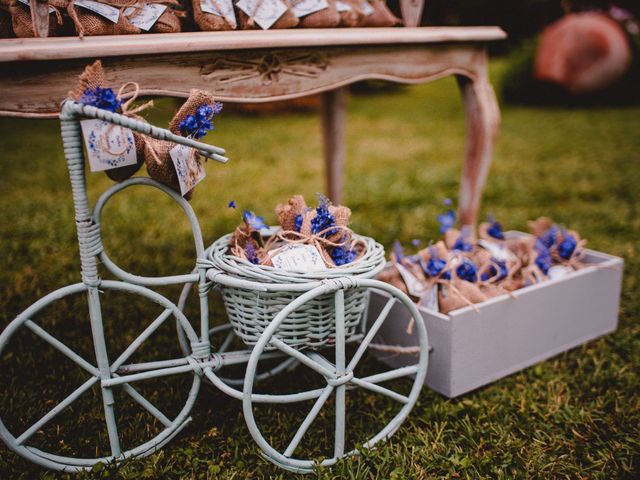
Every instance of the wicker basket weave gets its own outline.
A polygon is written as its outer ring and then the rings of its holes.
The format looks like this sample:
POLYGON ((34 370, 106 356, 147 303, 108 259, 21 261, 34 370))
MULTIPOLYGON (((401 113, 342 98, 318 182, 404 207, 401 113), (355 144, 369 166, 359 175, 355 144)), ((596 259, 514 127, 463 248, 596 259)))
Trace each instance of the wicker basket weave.
MULTIPOLYGON (((291 272, 268 266, 256 265, 228 253, 228 246, 232 235, 228 234, 216 241, 210 250, 210 259, 218 270, 239 279, 273 285, 315 282, 330 278, 350 277, 373 278, 384 268, 385 260, 383 247, 371 238, 353 235, 365 243, 367 248, 363 256, 351 264, 316 272, 303 273, 291 272)), ((254 346, 263 332, 279 312, 302 293, 295 291, 259 291, 249 288, 222 286, 221 291, 227 314, 236 334, 249 346, 254 346)), ((317 297, 306 303, 290 314, 280 327, 277 333, 278 338, 290 346, 299 350, 308 349, 318 349, 335 342, 334 294, 328 294, 317 297)), ((345 334, 347 340, 356 335, 368 303, 368 291, 356 288, 345 291, 344 299, 345 313, 345 334)))

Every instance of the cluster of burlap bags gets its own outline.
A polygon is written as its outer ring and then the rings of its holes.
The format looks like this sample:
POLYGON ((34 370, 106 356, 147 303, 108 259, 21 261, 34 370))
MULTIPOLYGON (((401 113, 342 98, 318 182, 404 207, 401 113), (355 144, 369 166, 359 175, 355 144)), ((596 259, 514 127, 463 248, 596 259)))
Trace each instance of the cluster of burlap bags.
POLYGON ((230 241, 230 250, 232 254, 256 264, 273 266, 269 253, 286 245, 294 244, 311 245, 316 248, 327 268, 334 268, 349 264, 358 259, 364 252, 364 244, 353 237, 353 233, 349 228, 351 210, 345 206, 334 206, 323 196, 319 195, 319 205, 314 208, 309 207, 302 196, 297 195, 290 198, 287 203, 279 204, 276 208, 276 213, 281 229, 265 241, 260 231, 267 227, 262 217, 257 216, 252 212, 244 210, 243 222, 236 230, 230 241))
MULTIPOLYGON (((181 32, 180 17, 185 14, 177 8, 181 5, 179 0, 96 0, 101 4, 117 9, 119 13, 116 23, 101 15, 70 0, 48 0, 48 5, 51 11, 49 21, 49 28, 47 36, 51 37, 77 34, 79 36, 137 34, 143 31, 132 23, 132 19, 147 5, 156 4, 165 6, 166 8, 150 29, 150 33, 166 33, 181 32)), ((17 0, 0 0, 0 37, 16 36, 21 38, 34 37, 35 33, 29 6, 17 0)))
POLYGON ((576 232, 559 227, 547 218, 542 217, 530 224, 532 235, 505 238, 500 223, 493 221, 482 223, 478 229, 478 237, 472 232, 448 228, 444 233, 444 239, 411 255, 406 255, 398 243, 391 256, 392 266, 384 271, 378 278, 395 286, 411 296, 419 304, 446 313, 467 306, 473 306, 486 300, 581 268, 585 242, 576 232))

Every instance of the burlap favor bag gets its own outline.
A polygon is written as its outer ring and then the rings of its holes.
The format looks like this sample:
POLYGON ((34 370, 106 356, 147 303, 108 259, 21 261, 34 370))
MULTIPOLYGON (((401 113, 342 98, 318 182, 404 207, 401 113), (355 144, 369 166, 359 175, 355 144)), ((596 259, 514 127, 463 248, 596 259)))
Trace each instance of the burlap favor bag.
POLYGON ((368 0, 369 3, 373 10, 373 13, 364 16, 360 25, 363 27, 391 27, 401 25, 402 21, 391 12, 387 6, 384 0, 368 0))
MULTIPOLYGON (((175 143, 151 138, 145 145, 145 161, 148 173, 151 178, 170 187, 180 193, 180 185, 173 161, 171 160, 170 152, 176 145, 175 143)), ((176 135, 181 135, 180 126, 181 122, 187 118, 187 116, 195 114, 198 108, 204 105, 214 105, 215 101, 211 93, 202 90, 192 89, 189 97, 170 122, 169 130, 176 135)), ((190 200, 192 197, 192 190, 183 195, 185 199, 190 200)), ((196 153, 194 161, 198 162, 202 161, 196 153)))
POLYGON ((136 3, 131 9, 132 10, 126 9, 128 19, 133 19, 143 6, 152 4, 163 5, 167 7, 153 25, 149 31, 152 33, 177 33, 181 31, 181 27, 180 16, 185 14, 182 12, 176 11, 175 8, 181 5, 178 0, 142 0, 136 3))
POLYGON ((355 0, 336 0, 336 8, 340 16, 340 20, 339 27, 356 27, 362 24, 365 15, 358 7, 358 2, 355 0))
POLYGON ((8 0, 0 0, 0 38, 7 38, 14 37, 14 34, 12 26, 12 18, 9 9, 10 5, 8 0))
MULTIPOLYGON (((9 7, 9 11, 11 15, 12 26, 15 36, 22 38, 30 38, 35 37, 34 27, 32 22, 30 8, 17 0, 10 0, 9 7)), ((66 33, 65 22, 62 13, 67 7, 69 0, 49 0, 48 5, 54 12, 50 14, 49 22, 48 37, 62 36, 66 33)))
POLYGON ((85 35, 89 36, 110 35, 137 34, 141 33, 140 29, 131 24, 128 17, 124 15, 124 11, 127 7, 131 7, 137 2, 134 0, 100 0, 100 3, 117 8, 121 11, 117 23, 115 23, 104 17, 90 10, 74 4, 74 0, 70 0, 67 11, 75 26, 77 34, 81 37, 85 35))
MULTIPOLYGON (((239 8, 237 9, 239 24, 242 30, 259 29, 262 28, 256 23, 254 18, 260 7, 263 1, 264 0, 257 0, 254 11, 251 15, 248 15, 239 8)), ((298 18, 289 7, 268 29, 284 29, 296 27, 299 23, 298 18)), ((288 6, 288 0, 282 0, 285 5, 288 6)))
MULTIPOLYGON (((202 4, 203 0, 192 0, 193 14, 195 22, 202 31, 216 31, 233 30, 237 28, 237 25, 233 23, 232 19, 219 15, 214 14, 209 12, 205 12, 202 8, 202 4)), ((220 0, 208 0, 208 3, 213 4, 218 11, 222 11, 222 9, 217 2, 220 0)))
MULTIPOLYGON (((304 28, 328 28, 337 27, 340 23, 341 18, 336 8, 335 0, 327 0, 328 4, 328 8, 323 9, 300 18, 300 22, 298 26, 304 28)), ((293 8, 298 0, 290 0, 289 5, 293 8)))
MULTIPOLYGON (((108 85, 101 61, 97 60, 92 64, 86 67, 82 74, 80 75, 78 84, 75 89, 68 93, 68 97, 80 102, 87 91, 94 91, 98 88, 107 88, 108 85)), ((135 165, 129 165, 104 171, 110 179, 120 182, 126 180, 137 172, 144 162, 145 144, 146 140, 145 136, 136 132, 132 132, 135 143, 136 155, 137 161, 135 165)), ((133 113, 133 118, 142 119, 133 113)), ((151 104, 146 105, 151 106, 151 104)))

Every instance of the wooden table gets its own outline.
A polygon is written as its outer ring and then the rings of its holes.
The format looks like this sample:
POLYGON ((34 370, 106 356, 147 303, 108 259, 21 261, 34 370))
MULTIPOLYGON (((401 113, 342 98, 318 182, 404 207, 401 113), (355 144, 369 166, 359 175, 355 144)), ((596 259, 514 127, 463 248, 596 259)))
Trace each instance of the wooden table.
POLYGON ((115 84, 134 81, 140 85, 142 95, 186 97, 192 87, 211 90, 219 100, 230 102, 269 102, 322 93, 322 119, 325 150, 327 191, 334 202, 340 202, 343 182, 346 85, 362 80, 379 79, 408 84, 424 83, 451 75, 457 76, 467 117, 467 146, 459 197, 460 220, 462 224, 475 225, 483 186, 486 178, 499 125, 499 109, 488 76, 487 42, 504 39, 507 35, 497 27, 417 27, 411 28, 304 29, 261 31, 201 32, 169 34, 151 34, 120 36, 13 39, 0 39, 0 116, 54 118, 61 102, 87 63, 101 57, 109 80, 115 84))

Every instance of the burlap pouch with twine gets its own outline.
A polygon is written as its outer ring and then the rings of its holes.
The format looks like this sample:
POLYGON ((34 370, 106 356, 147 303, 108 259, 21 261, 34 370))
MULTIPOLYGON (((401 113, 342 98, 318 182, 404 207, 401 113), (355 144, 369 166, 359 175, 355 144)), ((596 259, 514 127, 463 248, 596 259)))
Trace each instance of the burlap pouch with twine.
MULTIPOLYGON (((241 29, 246 30, 261 29, 261 27, 256 23, 254 18, 261 5, 263 0, 257 0, 254 11, 251 15, 247 15, 243 10, 237 9, 239 24, 241 29)), ((284 29, 296 27, 300 22, 297 16, 292 12, 291 8, 288 8, 269 29, 284 29)), ((289 0, 282 0, 285 5, 289 6, 289 0)))
MULTIPOLYGON (((105 74, 100 60, 96 60, 93 64, 87 66, 79 78, 79 82, 75 89, 68 93, 68 97, 79 102, 84 94, 87 90, 95 91, 97 87, 104 88, 108 87, 105 74)), ((134 138, 137 161, 135 165, 124 166, 104 171, 110 179, 120 182, 126 180, 137 172, 144 162, 145 149, 145 145, 150 140, 146 136, 136 132, 132 132, 134 138)), ((145 120, 137 114, 147 108, 152 107, 154 102, 150 101, 136 108, 130 109, 132 102, 137 98, 138 90, 137 84, 130 82, 123 85, 120 89, 117 96, 119 98, 126 94, 128 88, 133 87, 134 91, 130 98, 122 104, 121 111, 122 114, 139 120, 145 120)))
MULTIPOLYGON (((145 161, 147 170, 151 178, 170 187, 180 193, 180 185, 176 171, 172 160, 170 154, 171 149, 175 147, 176 143, 151 138, 145 145, 145 161)), ((199 107, 206 104, 213 105, 215 101, 212 94, 203 90, 191 89, 189 97, 170 122, 169 130, 176 135, 181 135, 179 124, 189 115, 194 115, 199 107)), ((198 164, 202 161, 195 150, 191 166, 190 175, 195 174, 198 164)), ((192 199, 193 189, 184 195, 184 198, 188 200, 192 199)))
MULTIPOLYGON (((300 18, 299 27, 304 28, 331 28, 339 26, 341 18, 336 8, 335 0, 327 0, 328 4, 328 8, 306 15, 300 18)), ((289 5, 293 7, 301 0, 290 0, 289 5)))
POLYGON ((108 19, 90 10, 74 4, 74 0, 71 0, 68 5, 67 11, 75 26, 76 32, 80 37, 87 36, 135 34, 141 33, 140 29, 131 24, 128 17, 124 15, 124 10, 137 4, 136 0, 100 0, 100 3, 120 9, 120 13, 117 23, 114 23, 108 19))
MULTIPOLYGON (((31 38, 35 37, 35 32, 31 16, 30 8, 16 0, 11 0, 9 4, 9 11, 11 15, 13 33, 20 38, 31 38)), ((49 0, 48 4, 54 11, 50 15, 49 22, 48 37, 63 36, 67 31, 65 19, 62 13, 68 6, 70 0, 49 0)))
POLYGON ((12 24, 12 18, 10 12, 10 4, 8 0, 0 0, 0 38, 9 38, 15 36, 13 31, 12 24))
POLYGON ((373 13, 364 16, 359 26, 364 27, 391 27, 401 25, 402 21, 391 12, 387 6, 384 0, 368 0, 373 9, 373 13))
POLYGON ((180 7, 181 3, 177 0, 141 0, 140 2, 136 2, 131 11, 126 15, 128 19, 133 19, 145 5, 150 5, 154 4, 163 5, 167 7, 148 32, 157 33, 177 33, 181 31, 181 26, 180 17, 185 15, 185 12, 175 10, 175 7, 180 7))
MULTIPOLYGON (((238 27, 230 20, 225 17, 216 15, 202 10, 201 0, 193 0, 192 3, 194 21, 202 31, 222 31, 233 30, 238 27)), ((223 11, 220 7, 216 5, 216 0, 211 0, 218 10, 219 11, 223 11)))
POLYGON ((365 15, 358 6, 360 3, 355 0, 342 0, 342 4, 343 3, 350 7, 350 9, 345 11, 338 12, 340 16, 340 20, 339 27, 355 27, 360 26, 363 20, 365 15))

